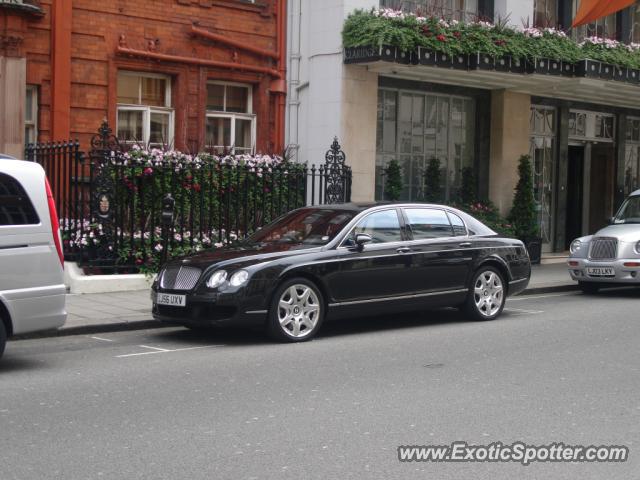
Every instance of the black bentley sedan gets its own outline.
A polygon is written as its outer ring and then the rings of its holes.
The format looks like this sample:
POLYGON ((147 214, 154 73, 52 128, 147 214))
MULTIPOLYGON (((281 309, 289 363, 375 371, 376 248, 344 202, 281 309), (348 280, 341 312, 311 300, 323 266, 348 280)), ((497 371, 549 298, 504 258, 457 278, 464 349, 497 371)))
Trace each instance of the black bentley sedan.
POLYGON ((300 208, 281 217, 238 244, 174 260, 162 269, 152 287, 153 315, 158 320, 196 328, 215 325, 264 325, 275 339, 292 342, 308 340, 315 336, 325 319, 415 310, 422 308, 448 306, 463 308, 470 318, 477 320, 494 320, 502 311, 507 297, 525 289, 530 279, 530 261, 524 245, 518 240, 502 237, 468 214, 450 207, 426 204, 344 204, 300 208))

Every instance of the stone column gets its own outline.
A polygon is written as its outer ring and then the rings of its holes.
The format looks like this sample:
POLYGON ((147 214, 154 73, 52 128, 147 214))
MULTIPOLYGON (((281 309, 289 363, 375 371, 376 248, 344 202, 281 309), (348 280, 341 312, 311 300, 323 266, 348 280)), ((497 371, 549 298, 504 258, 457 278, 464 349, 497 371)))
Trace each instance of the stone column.
POLYGON ((514 192, 518 179, 518 160, 521 155, 528 154, 530 149, 529 124, 531 101, 530 95, 500 90, 492 92, 491 109, 491 136, 489 180, 489 197, 503 215, 507 215, 511 208, 514 192))
POLYGON ((0 152, 22 159, 25 139, 24 115, 26 88, 26 59, 0 55, 0 152))

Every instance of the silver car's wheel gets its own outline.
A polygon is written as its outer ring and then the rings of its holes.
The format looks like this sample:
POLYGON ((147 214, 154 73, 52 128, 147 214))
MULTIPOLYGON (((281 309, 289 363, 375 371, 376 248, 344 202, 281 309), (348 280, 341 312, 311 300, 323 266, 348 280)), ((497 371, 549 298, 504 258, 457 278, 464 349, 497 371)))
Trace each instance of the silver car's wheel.
POLYGON ((276 338, 288 341, 301 341, 309 339, 316 333, 322 320, 323 310, 322 297, 316 286, 304 279, 296 279, 282 285, 276 293, 270 314, 270 331, 276 338))
POLYGON ((504 306, 506 295, 504 281, 502 276, 497 270, 492 267, 483 267, 475 274, 473 282, 472 290, 468 299, 467 308, 469 312, 477 319, 482 320, 490 320, 496 318, 501 312, 504 306))

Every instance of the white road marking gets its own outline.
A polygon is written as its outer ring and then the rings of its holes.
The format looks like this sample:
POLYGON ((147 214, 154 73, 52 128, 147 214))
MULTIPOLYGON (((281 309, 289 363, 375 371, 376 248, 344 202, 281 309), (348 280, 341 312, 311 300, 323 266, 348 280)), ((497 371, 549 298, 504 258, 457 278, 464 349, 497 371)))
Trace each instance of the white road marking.
POLYGON ((509 312, 513 312, 529 314, 537 314, 544 313, 544 311, 538 310, 529 310, 514 308, 505 308, 505 311, 509 312))
POLYGON ((170 350, 166 349, 155 347, 143 345, 139 345, 139 347, 149 349, 160 351, 164 351, 165 352, 170 350))
POLYGON ((156 350, 152 351, 121 355, 116 356, 115 358, 125 358, 139 356, 155 354, 171 353, 175 352, 179 352, 193 350, 220 347, 225 345, 206 345, 208 346, 203 346, 183 348, 178 349, 164 350, 156 350))
POLYGON ((95 336, 90 337, 90 338, 102 341, 109 342, 113 342, 114 340, 103 338, 95 336))
POLYGON ((574 292, 559 293, 555 294, 539 295, 535 296, 527 295, 523 295, 509 298, 508 302, 519 301, 534 299, 542 298, 557 297, 574 295, 579 291, 572 291, 574 292))

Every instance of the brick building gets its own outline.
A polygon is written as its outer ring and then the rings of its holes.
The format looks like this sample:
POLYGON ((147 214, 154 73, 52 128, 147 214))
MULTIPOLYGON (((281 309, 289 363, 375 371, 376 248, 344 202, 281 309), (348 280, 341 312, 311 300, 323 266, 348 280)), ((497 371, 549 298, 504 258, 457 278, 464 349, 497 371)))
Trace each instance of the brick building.
POLYGON ((285 95, 285 54, 286 6, 284 0, 109 0, 99 2, 89 0, 0 0, 0 152, 21 156, 25 143, 78 138, 84 149, 105 117, 120 139, 193 151, 204 148, 220 151, 233 147, 238 152, 279 152, 283 148, 285 95))

